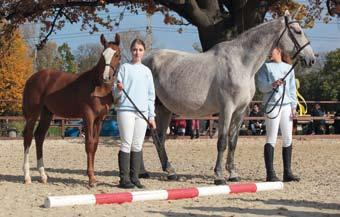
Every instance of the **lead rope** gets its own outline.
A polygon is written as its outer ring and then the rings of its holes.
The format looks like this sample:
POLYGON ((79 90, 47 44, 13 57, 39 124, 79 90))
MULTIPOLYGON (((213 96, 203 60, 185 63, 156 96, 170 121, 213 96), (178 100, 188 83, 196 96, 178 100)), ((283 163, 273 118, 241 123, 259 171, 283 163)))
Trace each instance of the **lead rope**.
POLYGON ((144 115, 142 111, 139 110, 139 109, 133 101, 129 96, 125 90, 124 87, 122 90, 125 95, 134 107, 136 110, 142 117, 147 123, 147 124, 150 129, 151 134, 154 142, 156 143, 156 147, 157 151, 159 151, 160 143, 161 145, 159 137, 156 131, 152 127, 145 115, 144 115))
POLYGON ((265 113, 269 119, 273 119, 277 118, 280 113, 283 103, 285 95, 286 87, 286 82, 285 80, 287 77, 293 70, 297 64, 298 63, 296 60, 295 62, 290 69, 283 78, 279 79, 283 81, 283 92, 279 99, 277 100, 276 101, 270 110, 268 112, 267 110, 269 106, 269 101, 271 100, 275 93, 277 93, 280 86, 278 86, 275 88, 273 88, 270 96, 267 100, 264 107, 265 107, 265 113), (270 117, 268 116, 275 108, 280 102, 279 110, 278 113, 274 117, 270 117))

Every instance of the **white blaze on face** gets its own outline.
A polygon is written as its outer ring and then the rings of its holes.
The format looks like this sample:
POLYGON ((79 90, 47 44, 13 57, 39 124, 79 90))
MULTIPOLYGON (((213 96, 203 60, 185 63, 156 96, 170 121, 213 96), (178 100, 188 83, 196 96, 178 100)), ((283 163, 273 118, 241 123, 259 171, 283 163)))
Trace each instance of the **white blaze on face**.
POLYGON ((104 80, 108 80, 109 78, 109 76, 110 66, 109 66, 114 55, 116 51, 111 48, 108 48, 104 50, 103 53, 104 58, 105 62, 106 65, 104 70, 103 77, 104 80))

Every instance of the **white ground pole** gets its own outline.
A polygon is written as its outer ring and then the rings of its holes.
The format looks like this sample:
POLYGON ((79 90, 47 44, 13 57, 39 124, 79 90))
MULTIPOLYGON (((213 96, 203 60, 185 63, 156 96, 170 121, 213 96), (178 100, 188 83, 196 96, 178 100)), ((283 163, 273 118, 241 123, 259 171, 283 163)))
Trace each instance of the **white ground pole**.
POLYGON ((253 193, 261 191, 283 190, 283 182, 263 182, 261 183, 244 183, 228 185, 215 186, 195 187, 178 189, 158 190, 147 191, 127 192, 122 192, 102 194, 71 195, 67 196, 50 196, 45 199, 44 206, 45 208, 58 207, 79 205, 112 204, 118 204, 138 201, 159 200, 172 200, 183 199, 207 196, 216 195, 228 194, 235 193, 253 193))

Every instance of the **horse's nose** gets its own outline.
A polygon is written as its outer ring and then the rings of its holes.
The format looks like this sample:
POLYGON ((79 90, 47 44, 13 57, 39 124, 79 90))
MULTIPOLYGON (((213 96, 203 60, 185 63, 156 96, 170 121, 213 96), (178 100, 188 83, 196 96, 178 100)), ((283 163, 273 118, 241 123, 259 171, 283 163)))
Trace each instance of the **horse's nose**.
POLYGON ((309 61, 309 66, 313 66, 311 65, 315 64, 316 60, 315 56, 314 58, 313 56, 309 61))

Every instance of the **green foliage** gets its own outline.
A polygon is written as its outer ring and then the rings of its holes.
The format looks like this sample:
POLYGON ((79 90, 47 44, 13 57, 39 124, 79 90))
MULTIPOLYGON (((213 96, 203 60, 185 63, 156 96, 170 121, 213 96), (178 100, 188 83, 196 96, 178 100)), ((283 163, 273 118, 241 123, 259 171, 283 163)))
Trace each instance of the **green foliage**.
POLYGON ((328 53, 325 57, 325 64, 323 68, 319 70, 315 70, 297 77, 300 79, 301 85, 301 93, 306 100, 324 101, 333 100, 340 100, 340 49, 336 50, 328 53))
POLYGON ((79 72, 84 72, 92 68, 96 65, 98 61, 100 56, 103 49, 101 45, 93 43, 94 44, 87 44, 79 46, 76 51, 76 59, 78 66, 79 72))
POLYGON ((71 49, 67 43, 63 43, 62 45, 58 47, 58 51, 61 64, 61 67, 63 71, 71 73, 75 73, 77 70, 77 66, 75 62, 75 58, 71 51, 71 49))
POLYGON ((37 54, 37 67, 38 71, 44 69, 56 69, 60 70, 62 69, 61 65, 60 58, 58 58, 58 54, 57 45, 55 42, 51 41, 47 42, 43 49, 39 50, 37 54))
POLYGON ((62 45, 58 47, 56 43, 52 41, 48 41, 44 48, 38 52, 37 61, 37 66, 38 70, 47 69, 55 69, 60 70, 65 72, 74 73, 77 71, 77 65, 75 61, 75 58, 71 51, 71 49, 67 43, 63 43, 62 45))

